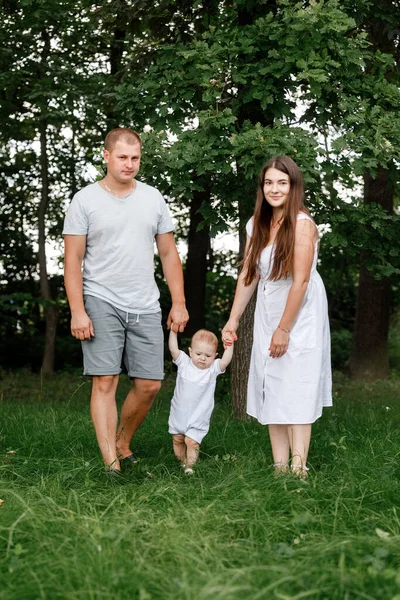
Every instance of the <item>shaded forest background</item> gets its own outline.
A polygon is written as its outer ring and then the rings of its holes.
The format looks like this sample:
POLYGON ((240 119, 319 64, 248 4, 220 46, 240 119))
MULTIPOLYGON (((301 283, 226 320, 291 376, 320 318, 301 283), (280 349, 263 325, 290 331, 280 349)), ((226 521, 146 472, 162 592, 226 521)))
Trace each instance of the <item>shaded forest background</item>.
MULTIPOLYGON (((0 228, 0 363, 6 368, 28 367, 46 373, 81 366, 81 348, 69 334, 69 314, 61 275, 49 275, 49 244, 61 250, 61 230, 66 207, 76 191, 97 177, 90 164, 102 172, 101 150, 105 132, 116 126, 129 126, 143 133, 144 155, 139 178, 163 191, 177 223, 176 239, 186 241, 185 290, 191 319, 187 334, 205 325, 217 333, 226 321, 234 292, 238 257, 231 252, 212 250, 215 234, 233 229, 243 247, 243 228, 253 210, 257 175, 263 163, 274 154, 288 153, 304 171, 308 205, 323 230, 319 267, 329 298, 334 368, 347 370, 354 378, 374 379, 387 377, 400 358, 400 344, 396 316, 399 307, 400 229, 398 212, 400 149, 400 2, 392 0, 336 0, 295 2, 287 0, 146 2, 123 0, 88 2, 84 0, 3 0, 0 21, 0 191, 1 205, 0 228)), ((251 306, 243 321, 232 370, 233 400, 239 414, 251 342, 251 306)), ((169 297, 156 263, 163 311, 169 311, 169 297)))

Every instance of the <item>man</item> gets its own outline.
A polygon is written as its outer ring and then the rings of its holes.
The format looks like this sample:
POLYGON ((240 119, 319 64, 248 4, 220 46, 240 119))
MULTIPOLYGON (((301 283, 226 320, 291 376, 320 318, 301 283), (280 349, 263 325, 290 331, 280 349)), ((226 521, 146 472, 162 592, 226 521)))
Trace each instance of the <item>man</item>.
POLYGON ((87 186, 74 196, 65 219, 63 234, 65 243, 65 285, 71 313, 71 331, 73 336, 81 341, 84 359, 84 374, 92 376, 91 414, 98 442, 105 465, 110 472, 117 475, 122 466, 137 462, 130 449, 130 441, 147 414, 160 387, 163 376, 163 340, 159 294, 154 278, 154 240, 157 246, 166 280, 171 294, 172 306, 166 325, 182 333, 188 320, 183 288, 183 277, 181 264, 173 236, 173 225, 165 201, 157 190, 135 179, 140 167, 141 149, 141 137, 131 129, 119 128, 109 132, 105 140, 104 159, 107 166, 107 175, 100 181, 87 186), (118 418, 115 398, 122 358, 134 383, 124 402, 117 431, 118 418))

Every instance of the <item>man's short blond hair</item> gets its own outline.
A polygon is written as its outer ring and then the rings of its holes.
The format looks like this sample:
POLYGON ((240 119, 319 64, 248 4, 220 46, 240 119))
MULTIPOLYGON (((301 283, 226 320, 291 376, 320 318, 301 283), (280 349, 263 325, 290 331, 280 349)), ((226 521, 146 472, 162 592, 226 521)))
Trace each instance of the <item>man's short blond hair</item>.
POLYGON ((114 147, 118 141, 122 140, 126 143, 133 145, 139 143, 140 147, 142 146, 141 138, 139 134, 132 129, 120 127, 121 128, 116 128, 108 132, 105 139, 104 146, 105 150, 111 151, 114 147))
POLYGON ((204 341, 215 346, 215 350, 217 351, 218 347, 218 340, 216 336, 213 332, 210 331, 205 329, 201 329, 196 332, 193 336, 191 340, 191 347, 195 342, 204 341))

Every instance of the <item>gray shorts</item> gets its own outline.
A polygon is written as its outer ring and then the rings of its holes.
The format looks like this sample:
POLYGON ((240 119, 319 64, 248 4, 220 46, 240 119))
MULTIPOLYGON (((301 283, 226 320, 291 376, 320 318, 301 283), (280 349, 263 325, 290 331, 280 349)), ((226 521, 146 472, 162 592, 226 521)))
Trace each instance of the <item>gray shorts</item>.
POLYGON ((129 377, 156 380, 162 380, 164 376, 164 345, 163 332, 161 324, 161 311, 150 314, 131 314, 116 308, 107 302, 93 296, 86 296, 84 300, 86 312, 92 321, 95 335, 91 341, 82 341, 82 347, 84 362, 84 374, 92 376, 111 375, 116 375, 120 373, 123 359, 129 377))

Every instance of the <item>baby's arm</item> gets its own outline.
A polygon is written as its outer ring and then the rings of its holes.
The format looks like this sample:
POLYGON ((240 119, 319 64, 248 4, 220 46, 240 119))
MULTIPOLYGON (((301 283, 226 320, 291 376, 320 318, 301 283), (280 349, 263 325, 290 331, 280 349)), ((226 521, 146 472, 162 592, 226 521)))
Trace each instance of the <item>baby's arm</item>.
POLYGON ((173 360, 177 360, 179 356, 179 349, 178 344, 177 333, 173 331, 172 327, 172 323, 171 325, 171 329, 170 329, 168 346, 173 360))
POLYGON ((220 365, 221 371, 224 371, 226 368, 230 363, 232 359, 234 346, 233 342, 232 345, 226 347, 226 348, 220 360, 220 365))

